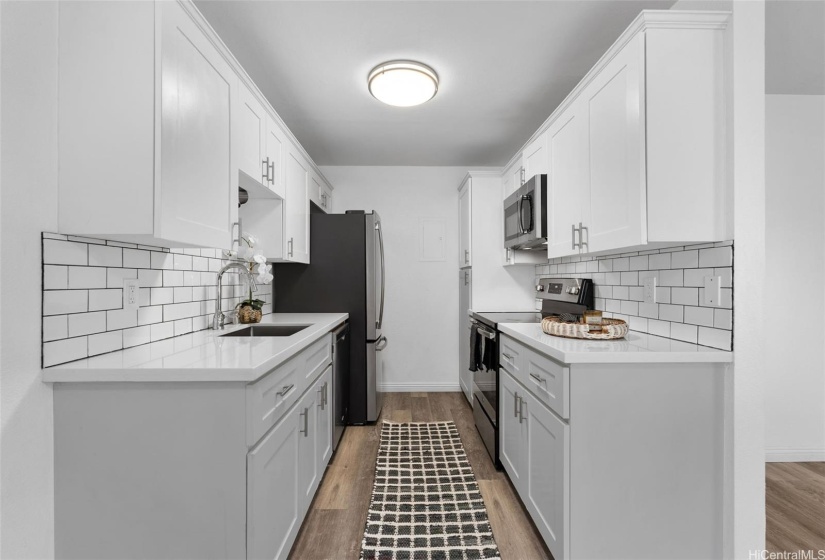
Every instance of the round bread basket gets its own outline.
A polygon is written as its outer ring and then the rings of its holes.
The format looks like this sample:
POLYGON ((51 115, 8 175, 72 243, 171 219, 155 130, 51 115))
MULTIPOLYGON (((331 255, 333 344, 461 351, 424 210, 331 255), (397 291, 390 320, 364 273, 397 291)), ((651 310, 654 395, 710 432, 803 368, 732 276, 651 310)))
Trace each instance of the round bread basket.
POLYGON ((626 322, 620 319, 602 318, 601 330, 591 330, 591 326, 583 323, 573 322, 566 322, 557 317, 547 317, 542 320, 541 325, 543 332, 550 335, 568 338, 602 340, 619 339, 624 337, 628 331, 628 327, 626 322))

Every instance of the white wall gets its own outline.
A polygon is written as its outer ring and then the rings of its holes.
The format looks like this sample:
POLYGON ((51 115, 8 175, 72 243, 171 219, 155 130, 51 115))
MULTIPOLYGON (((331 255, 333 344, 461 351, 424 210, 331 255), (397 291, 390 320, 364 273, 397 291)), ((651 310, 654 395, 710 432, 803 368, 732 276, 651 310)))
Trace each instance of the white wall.
POLYGON ((825 461, 825 354, 825 330, 816 325, 825 315, 825 191, 825 95, 767 95, 766 100, 766 194, 768 211, 766 217, 766 283, 769 288, 786 288, 796 294, 791 301, 791 313, 784 297, 791 293, 767 291, 765 305, 766 318, 797 323, 799 328, 775 330, 766 348, 767 368, 766 391, 766 456, 769 461, 825 461))
POLYGON ((458 269, 457 264, 458 242, 458 187, 467 170, 463 167, 335 167, 320 168, 335 187, 333 203, 336 214, 351 209, 375 210, 381 215, 385 239, 387 295, 384 332, 389 342, 384 354, 385 389, 391 391, 408 391, 459 390, 458 371, 458 269), (445 260, 438 262, 419 261, 419 218, 442 218, 446 219, 445 260))
POLYGON ((0 555, 4 558, 51 558, 54 554, 52 389, 40 381, 40 304, 41 278, 40 232, 57 230, 56 182, 57 164, 57 5, 53 2, 0 2, 1 72, 0 82, 2 105, 0 116, 0 184, 2 191, 0 226, 2 273, 0 300, 3 312, 0 316, 0 447, 2 455, 0 459, 0 510, 3 522, 0 528, 0 555))

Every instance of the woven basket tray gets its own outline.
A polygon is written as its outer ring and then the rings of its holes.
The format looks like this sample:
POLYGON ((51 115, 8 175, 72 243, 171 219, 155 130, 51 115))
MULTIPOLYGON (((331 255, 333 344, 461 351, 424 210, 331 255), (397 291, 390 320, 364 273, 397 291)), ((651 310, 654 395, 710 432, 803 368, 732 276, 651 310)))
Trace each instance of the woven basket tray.
POLYGON ((541 325, 543 331, 548 334, 567 338, 588 339, 604 340, 624 338, 628 331, 628 327, 625 321, 617 319, 603 318, 602 321, 601 331, 591 331, 589 326, 583 323, 566 322, 556 317, 547 317, 542 320, 541 325))

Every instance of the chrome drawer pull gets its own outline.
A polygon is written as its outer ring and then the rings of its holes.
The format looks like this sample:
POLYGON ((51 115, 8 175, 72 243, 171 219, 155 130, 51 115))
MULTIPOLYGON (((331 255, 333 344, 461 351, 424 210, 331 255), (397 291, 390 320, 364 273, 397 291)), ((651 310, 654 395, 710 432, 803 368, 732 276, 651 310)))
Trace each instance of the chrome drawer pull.
POLYGON ((514 394, 514 417, 519 417, 519 401, 520 399, 517 392, 515 393, 514 394))
POLYGON ((299 432, 304 434, 304 437, 308 437, 308 409, 304 408, 303 412, 300 413, 301 417, 302 415, 304 419, 304 426, 303 430, 299 430, 299 432))
POLYGON ((530 373, 530 377, 534 379, 538 382, 541 383, 545 383, 546 380, 543 378, 533 373, 530 373))
POLYGON ((276 393, 277 395, 282 397, 286 395, 288 393, 294 388, 294 384, 289 384, 291 385, 284 386, 281 390, 276 393))
POLYGON ((510 355, 506 353, 502 353, 502 356, 508 360, 508 361, 512 361, 513 359, 514 358, 510 355))
POLYGON ((523 398, 519 397, 520 404, 519 409, 519 423, 521 424, 524 420, 525 418, 523 414, 523 410, 526 404, 523 399, 523 398))

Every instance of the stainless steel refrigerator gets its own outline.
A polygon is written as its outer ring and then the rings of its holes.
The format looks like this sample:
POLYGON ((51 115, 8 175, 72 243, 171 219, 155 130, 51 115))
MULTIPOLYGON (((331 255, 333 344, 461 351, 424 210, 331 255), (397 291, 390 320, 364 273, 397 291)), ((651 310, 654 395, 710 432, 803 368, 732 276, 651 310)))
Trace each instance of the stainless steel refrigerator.
POLYGON ((387 339, 382 333, 385 296, 385 275, 382 225, 377 212, 349 211, 343 214, 310 214, 310 264, 279 264, 274 266, 274 312, 348 312, 351 329, 350 340, 349 403, 347 417, 348 424, 362 424, 378 420, 383 401, 383 394, 380 390, 383 380, 381 352, 387 345, 387 339))

